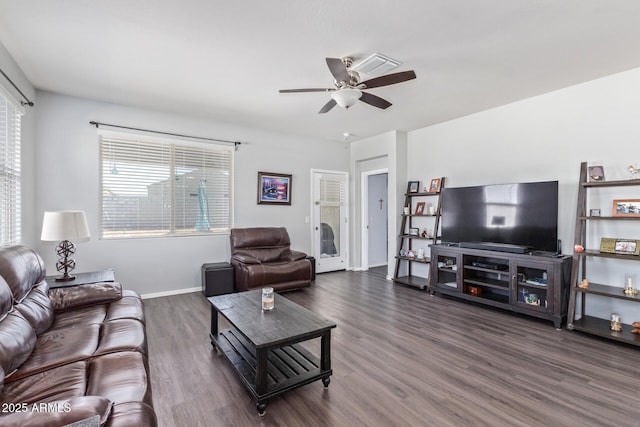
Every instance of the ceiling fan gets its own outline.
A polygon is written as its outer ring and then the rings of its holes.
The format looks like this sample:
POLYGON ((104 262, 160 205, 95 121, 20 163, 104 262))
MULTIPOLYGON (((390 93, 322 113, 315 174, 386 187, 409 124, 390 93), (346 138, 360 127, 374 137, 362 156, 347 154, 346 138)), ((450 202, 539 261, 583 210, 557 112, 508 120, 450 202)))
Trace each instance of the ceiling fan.
POLYGON ((281 89, 280 93, 330 92, 332 99, 328 102, 320 109, 319 114, 326 113, 337 105, 347 109, 352 106, 359 100, 375 107, 382 109, 386 109, 392 105, 390 102, 380 97, 364 91, 365 90, 399 83, 417 78, 413 70, 389 74, 363 81, 360 81, 359 73, 351 69, 354 60, 348 56, 343 58, 326 58, 326 62, 329 69, 334 78, 334 88, 281 89))

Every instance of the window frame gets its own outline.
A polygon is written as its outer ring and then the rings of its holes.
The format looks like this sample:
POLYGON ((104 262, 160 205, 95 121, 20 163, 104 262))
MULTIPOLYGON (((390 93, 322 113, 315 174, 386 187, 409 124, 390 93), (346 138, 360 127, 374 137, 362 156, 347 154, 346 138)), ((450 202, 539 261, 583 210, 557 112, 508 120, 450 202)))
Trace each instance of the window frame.
POLYGON ((99 184, 98 188, 99 206, 99 240, 151 239, 173 237, 185 237, 223 235, 229 235, 234 222, 234 170, 235 164, 234 147, 220 144, 199 142, 180 138, 170 138, 133 133, 124 133, 98 129, 98 164, 99 184), (105 235, 104 210, 104 200, 103 196, 105 165, 110 160, 104 155, 103 143, 105 139, 118 140, 126 142, 154 145, 158 147, 169 147, 170 157, 165 165, 170 168, 169 176, 175 177, 181 175, 176 175, 176 147, 180 148, 184 147, 197 149, 212 150, 219 153, 224 152, 228 154, 228 207, 228 221, 226 227, 216 228, 205 231, 184 231, 185 229, 176 227, 175 197, 176 187, 172 179, 168 187, 171 194, 172 205, 170 209, 169 230, 165 232, 146 233, 129 230, 121 230, 122 235, 105 235))
POLYGON ((0 201, 2 208, 0 215, 0 243, 2 247, 20 244, 22 240, 22 154, 22 119, 25 114, 25 110, 21 103, 0 83, 0 96, 7 105, 7 113, 10 107, 13 113, 14 128, 11 134, 9 130, 10 122, 6 121, 6 139, 7 145, 0 146, 0 150, 4 151, 0 157, 6 161, 10 157, 14 158, 12 162, 8 161, 0 165, 0 173, 5 178, 4 182, 5 188, 0 190, 0 201), (8 138, 12 134, 13 140, 8 138))

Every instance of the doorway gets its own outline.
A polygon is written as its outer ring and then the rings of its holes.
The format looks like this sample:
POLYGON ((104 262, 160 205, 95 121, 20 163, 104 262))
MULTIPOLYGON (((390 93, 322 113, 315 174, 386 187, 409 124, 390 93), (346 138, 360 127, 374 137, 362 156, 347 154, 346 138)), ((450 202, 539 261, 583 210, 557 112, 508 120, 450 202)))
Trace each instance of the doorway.
POLYGON ((362 194, 362 262, 361 269, 366 270, 373 268, 386 267, 388 262, 388 172, 386 168, 381 170, 367 171, 362 174, 363 189, 362 194))
POLYGON ((348 242, 348 217, 347 192, 348 172, 312 170, 313 217, 312 226, 313 254, 316 260, 316 272, 320 273, 332 271, 343 270, 347 268, 348 242))

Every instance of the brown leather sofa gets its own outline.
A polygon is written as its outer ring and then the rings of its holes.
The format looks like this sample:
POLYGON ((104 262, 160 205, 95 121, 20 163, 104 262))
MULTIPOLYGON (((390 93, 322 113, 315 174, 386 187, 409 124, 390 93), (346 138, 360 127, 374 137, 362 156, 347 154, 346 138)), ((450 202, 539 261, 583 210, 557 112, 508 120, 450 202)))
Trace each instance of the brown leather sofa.
POLYGON ((0 409, 0 426, 62 426, 98 416, 101 424, 111 427, 130 426, 156 426, 157 422, 152 403, 148 363, 144 310, 142 300, 136 292, 122 289, 119 283, 107 282, 50 289, 45 279, 45 268, 42 258, 34 251, 24 246, 0 249, 0 409))
POLYGON ((273 287, 275 291, 283 291, 311 286, 311 264, 304 253, 290 249, 290 239, 286 228, 264 227, 255 228, 236 228, 231 230, 230 238, 231 246, 231 263, 234 267, 236 291, 243 291, 255 288, 268 287, 273 287))

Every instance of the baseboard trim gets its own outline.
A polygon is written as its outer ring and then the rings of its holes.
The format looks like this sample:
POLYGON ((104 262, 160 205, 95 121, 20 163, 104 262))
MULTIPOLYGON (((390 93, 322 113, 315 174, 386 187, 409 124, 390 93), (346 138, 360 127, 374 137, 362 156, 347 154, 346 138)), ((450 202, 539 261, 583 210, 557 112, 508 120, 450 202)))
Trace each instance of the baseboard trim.
POLYGON ((142 299, 151 299, 161 297, 176 295, 195 292, 201 291, 203 289, 200 287, 194 287, 190 288, 180 289, 174 290, 161 292, 145 294, 141 295, 142 299))

